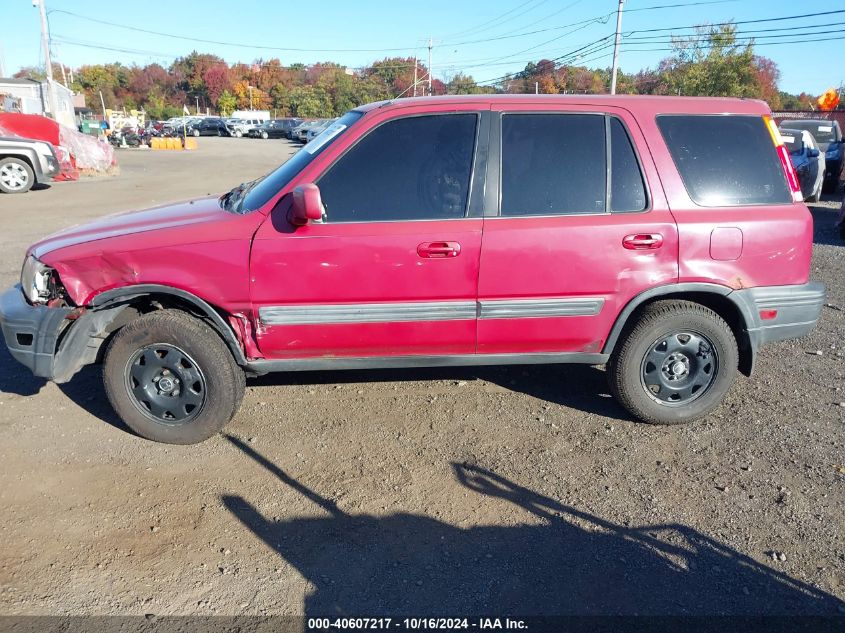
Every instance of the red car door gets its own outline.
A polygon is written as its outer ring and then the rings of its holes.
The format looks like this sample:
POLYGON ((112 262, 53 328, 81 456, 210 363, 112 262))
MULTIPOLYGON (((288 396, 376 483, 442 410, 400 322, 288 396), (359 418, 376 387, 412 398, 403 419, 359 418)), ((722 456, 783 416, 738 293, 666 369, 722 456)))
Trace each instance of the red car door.
POLYGON ((425 113, 409 108, 400 115, 376 112, 360 123, 364 129, 341 141, 346 145, 339 157, 314 177, 306 176, 319 186, 325 210, 324 220, 293 229, 284 219, 284 209, 277 209, 255 236, 251 258, 252 300, 257 316, 256 336, 261 351, 270 359, 321 357, 366 357, 469 354, 475 352, 476 302, 482 219, 469 214, 474 163, 481 119, 480 112, 451 107, 440 112, 427 107, 425 113))
POLYGON ((545 102, 500 108, 500 206, 497 216, 485 219, 479 282, 478 352, 483 354, 568 353, 599 353, 618 313, 636 294, 648 288, 678 280, 678 244, 676 224, 670 213, 642 133, 631 113, 621 108, 555 104, 551 110, 545 102))

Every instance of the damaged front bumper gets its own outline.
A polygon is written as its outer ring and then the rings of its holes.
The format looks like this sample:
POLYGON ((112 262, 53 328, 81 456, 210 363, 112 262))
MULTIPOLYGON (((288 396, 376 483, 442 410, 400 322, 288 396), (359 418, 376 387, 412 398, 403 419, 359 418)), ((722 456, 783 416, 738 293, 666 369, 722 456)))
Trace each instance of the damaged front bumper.
POLYGON ((49 307, 45 305, 31 305, 26 301, 20 286, 16 285, 0 295, 0 329, 11 356, 32 371, 34 375, 58 383, 65 383, 85 365, 96 361, 99 350, 106 336, 106 327, 126 305, 95 311, 87 311, 66 307, 49 307))
POLYGON ((19 284, 0 295, 0 325, 6 345, 13 358, 31 370, 34 375, 53 380, 55 355, 62 332, 72 323, 66 317, 72 312, 72 308, 54 308, 37 305, 30 305, 25 299, 19 284))

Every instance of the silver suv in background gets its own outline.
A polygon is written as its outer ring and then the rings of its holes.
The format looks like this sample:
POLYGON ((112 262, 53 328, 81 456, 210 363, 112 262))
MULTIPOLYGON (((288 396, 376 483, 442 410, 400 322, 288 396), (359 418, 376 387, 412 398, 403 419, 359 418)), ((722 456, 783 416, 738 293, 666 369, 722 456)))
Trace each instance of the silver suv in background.
POLYGON ((231 135, 235 137, 241 137, 247 135, 249 129, 257 127, 265 122, 260 119, 243 119, 233 120, 231 119, 227 121, 227 126, 229 129, 231 135))
POLYGON ((4 193, 23 193, 30 190, 34 184, 48 182, 59 173, 59 164, 53 146, 47 142, 19 137, 10 137, 0 136, 0 190, 4 193))

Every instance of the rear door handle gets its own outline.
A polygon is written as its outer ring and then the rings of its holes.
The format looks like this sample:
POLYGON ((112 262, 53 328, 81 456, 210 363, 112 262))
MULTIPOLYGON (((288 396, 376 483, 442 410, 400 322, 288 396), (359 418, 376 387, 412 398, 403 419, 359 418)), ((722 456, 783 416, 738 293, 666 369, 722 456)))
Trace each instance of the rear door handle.
POLYGON ((623 237, 622 244, 624 248, 630 250, 652 250, 660 248, 663 243, 663 236, 660 234, 633 234, 623 237))
POLYGON ((418 255, 423 258, 451 258, 456 257, 460 254, 461 248, 459 242, 443 241, 427 242, 419 244, 417 248, 418 255))

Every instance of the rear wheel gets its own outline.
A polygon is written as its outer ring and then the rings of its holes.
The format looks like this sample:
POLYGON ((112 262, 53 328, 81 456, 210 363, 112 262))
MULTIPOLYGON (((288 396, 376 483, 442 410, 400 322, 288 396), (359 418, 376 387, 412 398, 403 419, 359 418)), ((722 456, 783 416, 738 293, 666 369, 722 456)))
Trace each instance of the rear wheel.
POLYGON ((686 301, 659 301, 647 307, 611 357, 608 367, 610 389, 616 399, 633 415, 646 422, 660 424, 681 424, 706 416, 720 404, 733 382, 738 362, 737 344, 731 329, 719 315, 704 306, 686 301))
POLYGON ((237 411, 244 393, 245 377, 225 343, 208 325, 185 313, 173 310, 164 310, 148 314, 128 324, 115 335, 106 353, 103 373, 107 397, 122 420, 134 431, 147 439, 170 444, 191 444, 200 442, 219 432, 237 411))
POLYGON ((33 185, 35 181, 34 172, 30 166, 26 161, 12 157, 0 159, 0 191, 7 193, 23 193, 29 190, 33 185))

